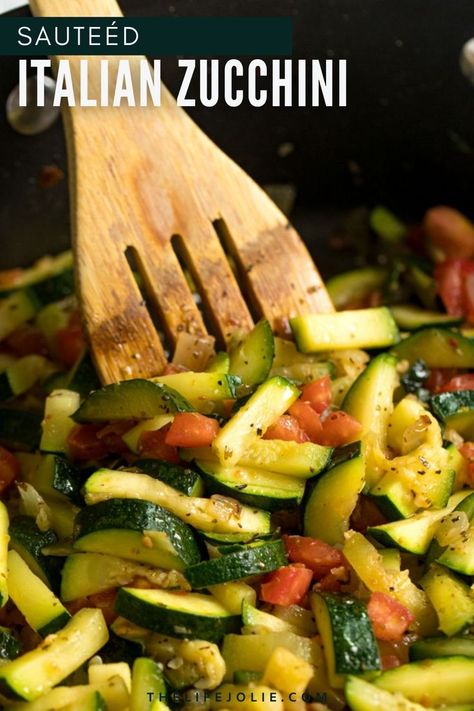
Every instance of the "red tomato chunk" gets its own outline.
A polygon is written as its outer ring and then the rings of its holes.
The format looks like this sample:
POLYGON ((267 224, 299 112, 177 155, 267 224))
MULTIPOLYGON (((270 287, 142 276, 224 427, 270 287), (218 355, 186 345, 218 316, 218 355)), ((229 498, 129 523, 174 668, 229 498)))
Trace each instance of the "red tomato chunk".
POLYGON ((314 572, 316 578, 321 578, 330 572, 332 568, 337 568, 345 565, 345 560, 341 552, 337 549, 321 540, 315 539, 309 537, 294 535, 283 535, 282 538, 290 561, 296 563, 301 563, 314 572))
POLYGON ((199 447, 208 446, 212 443, 219 431, 219 424, 217 420, 206 416, 196 412, 177 413, 165 437, 165 444, 177 447, 199 447))
POLYGON ((374 633, 377 639, 382 640, 395 642, 400 641, 410 625, 415 619, 414 615, 405 607, 400 603, 389 595, 379 592, 372 592, 367 608, 367 611, 373 627, 374 633))
POLYGON ((260 599, 265 602, 284 606, 288 606, 300 603, 308 591, 312 581, 312 571, 304 567, 293 565, 280 568, 269 574, 265 582, 261 585, 260 594, 260 599))

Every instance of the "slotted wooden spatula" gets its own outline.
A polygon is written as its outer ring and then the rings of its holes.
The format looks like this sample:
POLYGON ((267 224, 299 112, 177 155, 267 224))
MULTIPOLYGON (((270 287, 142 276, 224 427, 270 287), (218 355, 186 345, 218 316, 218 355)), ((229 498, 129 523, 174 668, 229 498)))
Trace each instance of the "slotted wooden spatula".
MULTIPOLYGON (((144 282, 148 298, 172 347, 181 331, 202 336, 208 332, 183 272, 183 260, 193 277, 209 317, 209 329, 222 344, 235 329, 251 329, 253 322, 251 314, 267 317, 277 332, 283 319, 301 313, 332 311, 332 304, 318 272, 298 234, 264 192, 199 129, 163 87, 161 107, 67 107, 64 112, 69 161, 73 243, 76 260, 79 297, 95 364, 104 383, 135 377, 150 377, 160 373, 167 361, 153 321, 134 278, 127 255, 131 255, 144 282), (226 252, 234 257, 238 278, 230 267, 226 252), (178 260, 176 246, 183 256, 178 260)), ((116 0, 30 0, 31 11, 38 16, 121 16, 116 0)), ((89 95, 99 95, 100 57, 89 57, 89 95)), ((79 87, 80 57, 69 57, 75 86, 79 87)), ((115 76, 119 58, 108 57, 111 76, 115 76)), ((134 72, 138 75, 140 57, 129 57, 134 72)))

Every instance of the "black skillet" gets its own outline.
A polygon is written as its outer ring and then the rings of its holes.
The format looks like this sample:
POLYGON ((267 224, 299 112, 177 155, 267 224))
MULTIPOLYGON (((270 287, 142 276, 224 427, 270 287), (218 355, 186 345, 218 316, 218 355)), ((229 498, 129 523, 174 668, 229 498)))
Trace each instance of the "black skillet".
MULTIPOLYGON (((351 208, 381 202, 416 220, 427 206, 439 203, 452 204, 473 216, 474 158, 474 91, 459 71, 459 53, 464 42, 474 35, 474 9, 472 0, 271 0, 125 0, 121 2, 125 15, 175 14, 180 15, 291 15, 294 19, 294 57, 343 58, 348 59, 348 108, 292 109, 213 108, 192 110, 193 117, 223 149, 261 183, 295 183, 299 197, 292 218, 316 256, 324 275, 352 262, 352 253, 333 254, 328 239, 351 208), (284 142, 295 146, 287 157, 279 157, 278 148, 284 142)), ((0 268, 29 263, 46 252, 56 252, 68 244, 69 223, 66 179, 53 188, 41 187, 37 179, 44 165, 55 164, 68 171, 61 122, 42 135, 27 138, 16 133, 7 125, 4 109, 5 99, 17 80, 17 58, 2 57, 0 71, 0 268)), ((179 82, 175 59, 164 59, 163 76, 173 91, 179 82)), ((24 15, 29 11, 21 9, 12 14, 24 15)))

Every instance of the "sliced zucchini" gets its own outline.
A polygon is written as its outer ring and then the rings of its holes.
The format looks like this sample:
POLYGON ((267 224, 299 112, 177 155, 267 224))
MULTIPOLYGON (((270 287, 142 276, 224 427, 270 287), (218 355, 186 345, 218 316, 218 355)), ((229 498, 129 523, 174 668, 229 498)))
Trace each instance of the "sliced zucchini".
POLYGON ((344 542, 344 535, 349 528, 350 517, 356 506, 359 494, 363 488, 365 480, 365 463, 360 442, 341 448, 333 466, 317 480, 307 500, 304 511, 304 535, 323 540, 331 545, 344 542))
POLYGON ((254 606, 256 603, 256 590, 248 584, 242 581, 232 581, 208 587, 210 593, 230 612, 234 614, 241 614, 244 604, 248 604, 254 606))
POLYGON ((22 269, 15 281, 14 287, 0 286, 0 293, 8 293, 13 290, 21 289, 29 285, 44 281, 65 271, 72 269, 73 263, 73 256, 71 251, 67 250, 57 255, 43 257, 31 266, 27 268, 22 269))
POLYGON ((206 372, 211 373, 229 374, 230 359, 228 353, 224 351, 218 351, 213 357, 209 363, 206 368, 206 372))
POLYGON ((13 332, 20 326, 32 319, 40 308, 40 303, 31 289, 26 289, 13 292, 4 299, 0 301, 0 342, 13 332))
POLYGON ((474 340, 464 337, 457 331, 437 327, 423 329, 402 341, 391 351, 401 359, 405 359, 412 363, 420 359, 424 360, 427 366, 431 368, 471 368, 474 364, 474 340))
POLYGON ((187 584, 183 576, 177 571, 164 571, 139 563, 102 553, 72 553, 66 558, 61 575, 61 599, 66 602, 91 595, 118 587, 128 585, 137 577, 148 580, 153 586, 167 588, 186 588, 187 584))
MULTIPOLYGON (((447 515, 437 528, 426 557, 426 562, 430 563, 439 559, 442 554, 448 550, 448 564, 452 553, 456 554, 453 559, 454 565, 456 565, 457 553, 462 547, 459 526, 462 521, 464 513, 467 518, 467 523, 471 522, 474 517, 474 493, 470 493, 463 490, 453 495, 461 499, 457 504, 451 514, 447 515), (449 551, 449 546, 445 543, 441 544, 443 530, 449 534, 446 539, 449 543, 454 542, 454 550, 449 551), (456 513, 461 512, 461 518, 456 513)), ((457 563, 462 565, 462 555, 460 560, 457 563)), ((449 564, 445 567, 451 567, 449 564)), ((457 571, 457 568, 452 569, 457 571)))
POLYGON ((49 497, 47 505, 49 510, 49 517, 51 522, 51 526, 53 530, 57 535, 59 539, 65 543, 71 540, 73 536, 74 520, 79 511, 78 507, 67 501, 64 501, 58 498, 49 497))
POLYGON ((82 404, 74 413, 73 418, 75 422, 96 422, 134 419, 138 420, 151 418, 159 414, 166 414, 193 410, 191 406, 178 392, 163 384, 142 379, 132 379, 109 385, 90 394, 82 404))
POLYGON ((374 680, 374 684, 378 687, 394 693, 398 692, 415 702, 421 702, 425 705, 436 706, 451 704, 470 703, 474 698, 474 658, 452 656, 423 661, 409 663, 384 672, 374 680))
POLYGON ((321 636, 331 685, 336 688, 342 688, 344 684, 344 676, 348 674, 358 674, 373 670, 379 670, 381 665, 379 652, 365 604, 361 601, 354 598, 339 596, 327 593, 312 593, 311 598, 311 603, 319 633, 321 636))
POLYGON ((29 451, 33 451, 38 448, 41 437, 42 429, 41 431, 42 414, 33 411, 14 409, 0 408, 0 443, 14 450, 18 449, 29 451))
POLYGON ((42 549, 57 543, 58 539, 53 530, 41 531, 33 518, 21 515, 12 518, 9 529, 10 539, 10 547, 20 555, 34 574, 53 590, 57 589, 59 580, 59 571, 63 561, 55 556, 47 556, 42 553, 42 549))
POLYGON ((451 636, 459 633, 474 622, 474 597, 468 585, 458 578, 454 574, 438 565, 432 564, 420 582, 421 586, 426 593, 438 616, 439 628, 444 634, 451 636))
POLYGON ((86 481, 84 488, 86 503, 91 504, 113 498, 141 499, 164 507, 190 525, 202 531, 220 533, 240 533, 265 534, 271 531, 270 513, 237 504, 232 500, 189 497, 177 491, 168 485, 145 474, 130 472, 100 469, 86 481))
POLYGON ((239 546, 239 550, 234 551, 213 559, 194 564, 187 568, 185 575, 193 589, 201 589, 210 586, 270 572, 288 563, 283 542, 279 540, 250 543, 245 546, 239 546))
POLYGON ((16 606, 23 615, 30 627, 43 637, 58 631, 69 621, 70 615, 61 602, 40 578, 35 575, 21 557, 14 549, 8 553, 8 586, 9 594, 16 606))
POLYGON ((435 415, 448 426, 456 430, 464 439, 469 440, 474 439, 474 390, 459 390, 459 391, 440 393, 432 396, 431 401, 431 406, 435 415))
POLYGON ((167 689, 161 666, 154 660, 146 657, 142 657, 134 660, 132 675, 132 685, 130 703, 130 711, 150 711, 153 703, 157 702, 167 703, 167 689))
POLYGON ((386 571, 393 572, 400 572, 401 566, 401 559, 400 550, 393 548, 383 548, 378 551, 382 559, 382 564, 386 571))
POLYGON ((76 700, 72 703, 62 708, 61 711, 109 711, 109 707, 101 693, 96 690, 92 690, 85 698, 76 700))
POLYGON ((304 480, 259 469, 239 466, 225 467, 217 462, 196 461, 196 464, 204 475, 207 491, 234 498, 245 504, 262 508, 268 511, 274 511, 291 508, 295 508, 301 503, 305 489, 305 484, 304 480))
POLYGON ((381 267, 365 267, 338 274, 327 281, 326 286, 332 301, 337 310, 345 309, 349 305, 356 303, 362 303, 376 290, 383 286, 387 278, 387 270, 381 267))
POLYGON ((200 559, 199 550, 191 528, 182 522, 179 518, 160 506, 146 501, 112 498, 84 508, 79 513, 75 522, 75 531, 74 549, 82 551, 109 554, 166 569, 184 570, 188 566, 197 563, 200 559))
POLYGON ((99 650, 108 640, 108 630, 101 610, 84 608, 75 614, 64 628, 48 639, 44 640, 38 647, 5 664, 0 667, 0 689, 2 694, 8 698, 33 700, 44 694, 79 667, 99 650))
POLYGON ((411 580, 407 570, 398 571, 394 570, 388 570, 384 567, 382 557, 375 547, 361 534, 355 531, 349 531, 346 535, 343 554, 359 578, 370 591, 383 592, 392 596, 409 609, 415 618, 415 622, 409 628, 421 634, 433 634, 437 625, 436 615, 425 593, 416 586, 411 580))
POLYGON ((392 693, 376 687, 360 678, 349 676, 344 688, 347 701, 352 711, 426 711, 426 707, 410 701, 402 696, 398 693, 392 693))
POLYGON ((57 686, 34 701, 14 704, 15 711, 61 711, 91 711, 90 707, 85 706, 85 710, 81 704, 91 703, 94 695, 99 694, 106 704, 105 711, 123 711, 128 708, 129 698, 129 693, 122 679, 117 676, 102 684, 89 684, 69 686, 57 686))
POLYGON ((35 472, 30 478, 30 483, 43 495, 47 497, 55 497, 67 502, 70 501, 80 504, 82 501, 80 490, 82 483, 79 471, 63 456, 53 454, 43 455, 35 472))
POLYGON ((21 649, 21 645, 10 629, 0 626, 0 660, 2 663, 16 658, 20 653, 21 649))
POLYGON ((455 656, 474 657, 474 636, 464 635, 463 636, 446 638, 444 637, 437 637, 420 639, 411 644, 409 650, 410 660, 415 661, 425 659, 430 659, 449 656, 455 656))
POLYGON ((437 558, 437 562, 454 571, 464 575, 474 575, 474 526, 471 524, 467 530, 460 533, 451 540, 449 544, 437 558))
POLYGON ((287 380, 279 376, 275 376, 262 384, 250 398, 222 428, 213 443, 213 448, 222 464, 229 466, 237 464, 249 446, 263 434, 270 425, 288 409, 299 396, 299 390, 287 380))
POLYGON ((399 332, 390 310, 386 307, 376 307, 376 308, 342 311, 336 313, 318 314, 303 316, 297 316, 290 319, 290 324, 299 350, 304 353, 311 353, 354 348, 381 348, 396 344, 399 340, 399 332))
POLYGON ((253 387, 263 382, 268 376, 271 369, 275 353, 274 337, 270 324, 266 319, 262 319, 233 349, 230 354, 229 373, 238 376, 244 385, 249 387, 253 387))
POLYGON ((130 665, 126 662, 120 661, 121 662, 103 663, 97 664, 93 663, 88 665, 88 677, 90 685, 97 684, 102 684, 117 676, 122 678, 127 689, 130 693, 132 682, 130 665))
POLYGON ((189 467, 183 467, 166 462, 154 459, 141 459, 134 463, 134 469, 147 474, 162 481, 177 490, 189 496, 202 496, 204 488, 201 476, 195 471, 189 467))
POLYGON ((130 450, 136 454, 140 454, 140 438, 143 432, 155 431, 160 429, 173 421, 174 415, 170 413, 166 414, 161 414, 146 420, 142 420, 129 430, 122 435, 122 440, 126 443, 130 450))
POLYGON ((367 533, 384 546, 394 546, 404 551, 418 555, 425 555, 429 547, 440 521, 453 510, 459 501, 459 496, 453 494, 444 509, 429 509, 400 520, 368 528, 367 533))
POLYGON ((403 330, 411 331, 431 326, 455 326, 462 322, 462 318, 453 316, 445 313, 427 310, 410 304, 397 304, 390 307, 393 316, 398 326, 403 330))
MULTIPOLYGON (((291 441, 257 439, 248 446, 238 463, 241 466, 267 470, 277 473, 286 474, 304 479, 311 478, 325 469, 331 457, 332 448, 314 444, 310 442, 299 443, 291 441)), ((183 459, 191 460, 216 461, 217 457, 211 447, 183 449, 181 455, 183 459)))
POLYGON ((7 508, 4 503, 0 500, 0 607, 4 606, 8 600, 9 594, 7 580, 7 569, 8 565, 7 561, 8 551, 8 545, 10 540, 9 529, 9 516, 7 508))
POLYGON ((396 244, 402 241, 405 237, 407 233, 407 226, 393 213, 385 207, 381 205, 376 205, 371 211, 369 217, 370 227, 385 244, 396 244))
POLYGON ((72 416, 79 406, 80 401, 80 397, 78 393, 64 389, 59 389, 52 392, 46 399, 42 426, 43 430, 40 445, 40 449, 45 452, 64 454, 68 453, 68 437, 74 426, 74 422, 72 416))
POLYGON ((49 351, 55 356, 57 355, 57 341, 56 337, 59 330, 68 327, 74 305, 74 301, 70 297, 62 300, 51 303, 43 307, 37 314, 35 320, 35 324, 42 333, 47 343, 49 351))
POLYGON ((241 383, 240 378, 233 375, 228 375, 217 372, 195 372, 189 371, 152 378, 153 383, 161 384, 185 398, 187 403, 200 412, 208 414, 215 410, 217 404, 225 400, 236 398, 236 389, 241 383))
POLYGON ((263 673, 268 662, 275 649, 280 646, 292 652, 297 656, 308 662, 315 664, 319 656, 320 646, 317 637, 306 637, 285 631, 283 632, 268 632, 264 634, 229 634, 225 636, 222 647, 222 655, 226 664, 226 679, 231 680, 235 672, 246 668, 256 672, 263 673))
POLYGON ((246 601, 244 601, 242 605, 242 620, 244 625, 255 629, 273 632, 297 632, 295 628, 290 624, 272 614, 258 609, 253 605, 246 601))
POLYGON ((383 453, 385 449, 389 420, 393 410, 393 393, 398 383, 397 366, 397 360, 391 355, 384 353, 375 357, 355 381, 344 398, 342 405, 342 409, 355 418, 362 426, 362 438, 366 451, 366 480, 369 487, 375 484, 381 475, 378 459, 384 459, 383 453), (377 453, 381 453, 377 460, 377 453))
POLYGON ((218 642, 226 633, 236 631, 240 626, 240 615, 233 615, 216 600, 211 596, 195 593, 184 593, 155 589, 138 589, 127 587, 118 590, 115 607, 118 613, 132 622, 151 630, 181 638, 204 639, 218 642))
POLYGON ((54 369, 51 363, 41 355, 31 354, 18 359, 3 372, 0 375, 0 400, 4 401, 22 395, 35 385, 54 369))
POLYGON ((90 355, 86 349, 68 374, 65 383, 65 388, 79 393, 82 398, 87 398, 92 391, 99 389, 101 385, 90 355))

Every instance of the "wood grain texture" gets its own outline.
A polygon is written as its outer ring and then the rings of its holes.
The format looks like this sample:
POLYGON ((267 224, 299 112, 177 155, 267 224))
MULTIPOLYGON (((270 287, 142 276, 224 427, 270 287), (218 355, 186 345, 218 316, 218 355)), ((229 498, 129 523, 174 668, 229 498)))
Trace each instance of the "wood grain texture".
MULTIPOLYGON (((240 282, 256 313, 267 317, 277 331, 283 319, 297 314, 332 310, 332 304, 318 272, 298 234, 265 193, 198 128, 163 87, 161 107, 80 108, 67 106, 63 110, 70 168, 73 245, 76 256, 79 295, 92 352, 100 377, 105 383, 132 377, 147 377, 158 374, 167 362, 155 327, 130 272, 124 253, 129 246, 134 250, 152 301, 172 345, 180 331, 201 335, 207 332, 170 242, 172 236, 179 234, 186 260, 211 316, 212 332, 224 343, 235 328, 250 329, 253 321, 212 223, 223 219, 228 233, 227 245, 240 267, 240 282)), ((33 14, 43 16, 120 16, 120 10, 115 0, 30 0, 33 14)), ((88 57, 90 92, 96 92, 100 83, 100 57, 88 57)), ((69 57, 75 86, 78 82, 81 57, 69 57)), ((129 57, 137 83, 141 57, 129 57)), ((112 77, 121 57, 108 57, 112 77)))

